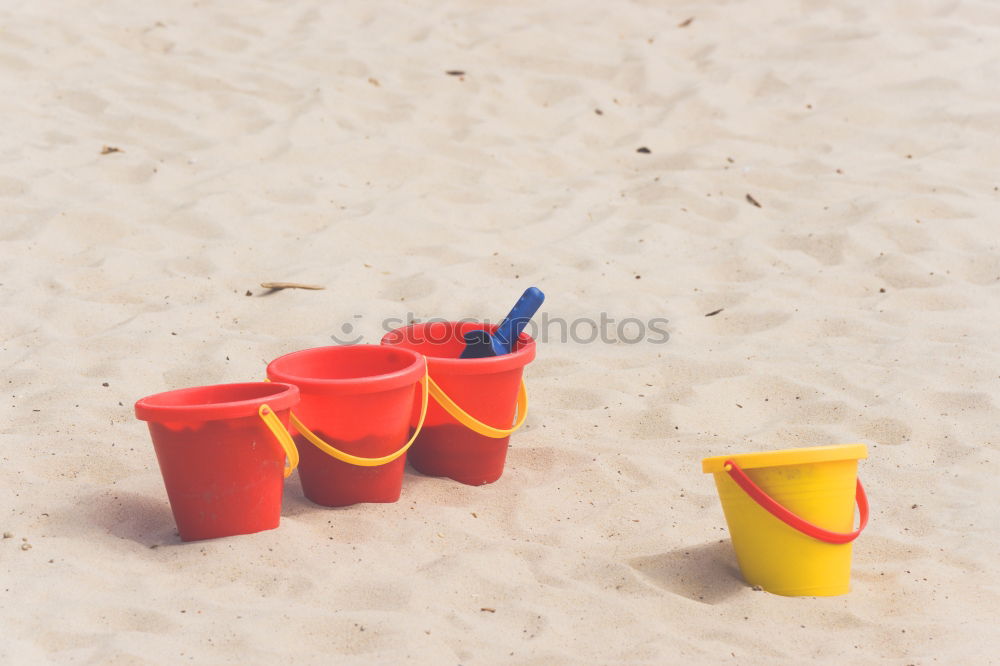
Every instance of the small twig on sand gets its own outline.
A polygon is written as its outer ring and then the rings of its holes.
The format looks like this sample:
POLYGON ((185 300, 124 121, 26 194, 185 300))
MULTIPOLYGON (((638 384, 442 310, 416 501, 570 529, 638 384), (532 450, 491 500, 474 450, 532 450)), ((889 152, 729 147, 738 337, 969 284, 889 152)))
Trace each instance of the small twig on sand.
POLYGON ((278 290, 287 289, 324 290, 325 286, 286 282, 261 282, 260 286, 267 289, 278 290))

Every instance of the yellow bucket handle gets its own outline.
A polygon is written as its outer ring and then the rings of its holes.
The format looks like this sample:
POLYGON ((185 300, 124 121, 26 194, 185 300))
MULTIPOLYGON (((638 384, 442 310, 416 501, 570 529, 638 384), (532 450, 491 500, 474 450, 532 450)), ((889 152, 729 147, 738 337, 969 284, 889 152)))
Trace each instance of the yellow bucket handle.
MULTIPOLYGON (((395 452, 378 458, 367 458, 353 455, 334 447, 316 435, 290 411, 290 422, 303 437, 317 448, 333 458, 352 465, 370 467, 388 464, 401 456, 412 446, 423 427, 430 397, 434 399, 450 416, 463 425, 481 435, 496 439, 507 437, 520 428, 526 420, 528 409, 528 401, 526 387, 523 379, 519 386, 517 398, 517 419, 513 426, 506 429, 496 428, 481 422, 461 408, 429 375, 425 356, 425 375, 420 381, 423 386, 421 411, 415 431, 409 441, 395 452)), ((296 464, 298 459, 296 451, 296 464)), ((287 470, 286 476, 291 472, 287 470)))
POLYGON ((477 433, 484 436, 497 439, 507 437, 521 427, 526 419, 528 408, 528 402, 526 388, 524 381, 520 382, 517 398, 517 421, 511 428, 507 429, 494 428, 476 419, 461 408, 440 387, 436 382, 428 376, 430 394, 443 409, 458 422, 477 433))
POLYGON ((353 455, 335 448, 316 435, 297 418, 294 413, 290 413, 290 421, 303 437, 323 452, 340 461, 357 466, 371 467, 387 464, 402 456, 412 445, 423 427, 428 405, 428 385, 430 381, 427 371, 425 358, 425 376, 419 380, 423 386, 421 412, 415 431, 409 441, 398 450, 388 455, 376 458, 367 458, 353 455))
POLYGON ((287 457, 288 464, 284 469, 284 476, 286 479, 297 466, 299 462, 299 454, 292 438, 272 409, 266 404, 262 404, 259 408, 258 413, 260 417, 275 437, 283 449, 287 457))

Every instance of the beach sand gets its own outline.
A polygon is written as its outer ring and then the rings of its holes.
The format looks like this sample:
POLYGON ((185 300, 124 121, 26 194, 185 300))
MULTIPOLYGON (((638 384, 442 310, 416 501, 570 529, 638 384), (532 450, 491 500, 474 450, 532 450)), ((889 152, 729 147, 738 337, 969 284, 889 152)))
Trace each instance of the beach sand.
POLYGON ((0 661, 7 664, 350 663, 496 664, 829 663, 1000 663, 999 508, 1000 268, 998 245, 1000 8, 992 2, 468 2, 240 2, 136 3, 7 2, 0 12, 0 238, 4 385, 0 463, 0 558, 0 661), (374 344, 394 318, 500 318, 528 284, 544 289, 550 326, 526 375, 531 402, 528 424, 512 438, 505 475, 491 486, 471 487, 407 470, 399 503, 326 510, 305 500, 295 474, 287 481, 280 529, 254 535, 184 544, 177 535, 145 424, 135 419, 132 404, 144 395, 181 387, 260 379, 269 359, 354 336, 374 344), (872 505, 871 524, 855 544, 851 594, 831 598, 787 598, 752 590, 739 575, 714 484, 699 466, 705 456, 860 441, 871 455, 859 465, 872 505), (314 282, 325 290, 265 292, 262 281, 314 282), (617 322, 591 343, 602 315, 617 322), (668 340, 644 327, 659 317, 668 340), (555 318, 578 324, 562 336, 555 318))

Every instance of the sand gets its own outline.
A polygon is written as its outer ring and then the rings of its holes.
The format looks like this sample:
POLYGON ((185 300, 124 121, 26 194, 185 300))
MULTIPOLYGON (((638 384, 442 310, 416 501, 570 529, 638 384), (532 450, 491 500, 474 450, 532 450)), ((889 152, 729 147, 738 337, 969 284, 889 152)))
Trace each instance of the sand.
POLYGON ((518 664, 802 663, 1000 663, 998 536, 1000 253, 998 247, 1000 8, 989 2, 419 2, 240 2, 136 3, 6 2, 0 10, 0 230, 4 399, 0 456, 0 563, 0 661, 11 664, 339 663, 518 664), (279 530, 185 545, 178 540, 145 424, 133 418, 133 401, 172 388, 261 378, 270 358, 351 335, 376 343, 387 319, 500 317, 527 285, 547 291, 546 315, 577 324, 575 341, 552 325, 526 375, 531 397, 529 424, 512 438, 505 475, 495 484, 474 488, 408 471, 399 503, 324 510, 305 499, 295 475, 288 480, 279 530), (699 470, 704 456, 856 441, 868 443, 870 457, 859 465, 873 506, 870 526, 855 545, 852 593, 835 598, 785 598, 753 590, 740 579, 712 479, 699 470), (602 341, 586 342, 602 317, 667 320, 668 341, 633 322, 602 341), (323 285, 325 290, 265 292, 264 280, 323 285))

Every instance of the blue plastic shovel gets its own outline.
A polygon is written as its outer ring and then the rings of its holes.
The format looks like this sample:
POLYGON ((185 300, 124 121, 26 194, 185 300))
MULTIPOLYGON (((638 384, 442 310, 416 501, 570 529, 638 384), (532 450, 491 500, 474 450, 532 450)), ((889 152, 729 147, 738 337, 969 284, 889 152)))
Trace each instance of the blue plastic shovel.
POLYGON ((467 346, 459 357, 464 359, 479 358, 504 355, 510 353, 520 334, 544 301, 544 294, 537 287, 529 287, 522 295, 505 319, 501 323, 492 335, 484 330, 474 330, 463 334, 467 346))

